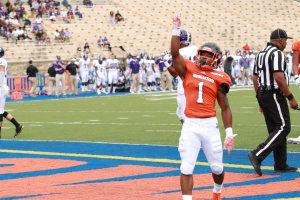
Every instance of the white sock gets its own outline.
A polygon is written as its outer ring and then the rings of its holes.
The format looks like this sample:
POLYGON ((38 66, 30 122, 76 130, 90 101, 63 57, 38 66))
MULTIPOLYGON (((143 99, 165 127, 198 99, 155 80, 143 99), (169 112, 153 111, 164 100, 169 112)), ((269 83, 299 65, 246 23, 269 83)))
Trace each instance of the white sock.
POLYGON ((182 200, 192 200, 192 195, 182 195, 182 200))
POLYGON ((214 184, 213 192, 216 193, 221 193, 221 192, 223 185, 224 184, 219 185, 215 183, 214 184))

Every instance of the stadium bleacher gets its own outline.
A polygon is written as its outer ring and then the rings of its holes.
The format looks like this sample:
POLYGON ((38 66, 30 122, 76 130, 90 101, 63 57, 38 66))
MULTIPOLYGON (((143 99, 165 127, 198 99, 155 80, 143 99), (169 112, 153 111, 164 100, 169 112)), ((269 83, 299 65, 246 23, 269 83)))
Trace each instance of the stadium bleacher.
MULTIPOLYGON (((45 28, 51 39, 51 43, 39 44, 39 45, 32 41, 19 42, 18 44, 8 43, 4 39, 0 39, 1 44, 6 50, 6 57, 11 66, 16 66, 11 71, 18 75, 19 71, 18 66, 27 63, 30 58, 40 63, 47 63, 52 61, 57 54, 61 55, 63 59, 68 59, 76 55, 76 51, 77 47, 83 45, 86 41, 90 44, 93 55, 102 55, 106 56, 109 52, 98 48, 97 44, 97 40, 100 35, 108 37, 112 47, 112 51, 120 57, 126 56, 125 52, 119 50, 117 47, 121 45, 129 52, 135 53, 140 52, 145 52, 155 55, 159 55, 162 50, 169 49, 170 44, 171 16, 175 13, 181 13, 183 20, 183 26, 191 32, 195 44, 201 44, 208 41, 213 41, 218 43, 223 49, 227 49, 233 51, 247 43, 256 51, 262 48, 268 40, 271 30, 279 27, 287 30, 288 34, 297 39, 300 31, 295 24, 300 17, 300 3, 296 1, 292 0, 258 1, 252 0, 247 1, 239 0, 188 0, 158 1, 148 0, 144 1, 138 0, 93 0, 94 6, 90 8, 82 5, 80 0, 69 1, 71 5, 78 5, 83 15, 82 19, 77 18, 70 23, 66 23, 61 20, 53 22, 46 18, 43 19, 45 28), (68 27, 72 34, 71 42, 67 43, 60 43, 54 42, 53 36, 54 30, 68 27), (125 22, 113 26, 109 19, 109 12, 118 10, 125 18, 125 22), (285 6, 282 6, 283 1, 285 6)), ((286 51, 289 51, 292 42, 289 42, 286 51)), ((45 64, 45 69, 49 66, 45 64)))

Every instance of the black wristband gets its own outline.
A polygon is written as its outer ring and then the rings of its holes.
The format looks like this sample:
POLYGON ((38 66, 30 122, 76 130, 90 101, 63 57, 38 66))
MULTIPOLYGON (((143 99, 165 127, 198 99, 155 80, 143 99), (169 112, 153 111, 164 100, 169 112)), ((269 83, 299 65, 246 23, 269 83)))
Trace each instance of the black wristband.
POLYGON ((293 99, 294 97, 292 93, 291 93, 287 96, 286 97, 289 101, 293 99))

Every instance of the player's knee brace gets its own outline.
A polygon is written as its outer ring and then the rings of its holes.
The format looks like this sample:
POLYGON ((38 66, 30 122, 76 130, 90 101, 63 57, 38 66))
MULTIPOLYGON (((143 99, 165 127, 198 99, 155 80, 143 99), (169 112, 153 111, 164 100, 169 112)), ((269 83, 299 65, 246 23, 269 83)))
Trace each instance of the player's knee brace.
POLYGON ((8 112, 4 111, 3 116, 4 117, 6 118, 8 114, 8 112))
POLYGON ((0 114, 0 122, 4 121, 3 120, 3 114, 0 114))
POLYGON ((215 165, 211 165, 210 167, 212 171, 212 173, 218 175, 222 174, 223 170, 223 165, 213 164, 215 165))
POLYGON ((195 165, 193 165, 187 162, 182 162, 181 165, 180 170, 182 174, 187 175, 192 175, 193 173, 193 172, 195 165))

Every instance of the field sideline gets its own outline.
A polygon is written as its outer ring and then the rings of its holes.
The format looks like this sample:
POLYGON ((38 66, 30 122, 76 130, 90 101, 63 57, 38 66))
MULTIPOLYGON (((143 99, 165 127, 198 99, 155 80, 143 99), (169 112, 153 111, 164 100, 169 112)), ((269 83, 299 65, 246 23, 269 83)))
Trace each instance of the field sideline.
MULTIPOLYGON (((74 98, 58 100, 29 101, 19 102, 8 102, 6 108, 20 121, 25 125, 24 133, 17 139, 28 140, 50 140, 83 141, 122 143, 147 144, 172 145, 177 145, 181 127, 175 115, 176 105, 176 93, 146 93, 139 95, 106 96, 83 98, 74 98)), ((236 148, 245 149, 249 149, 253 148, 261 142, 267 135, 266 128, 262 114, 258 112, 258 106, 253 92, 250 88, 241 90, 233 88, 229 94, 230 103, 233 114, 233 131, 239 135, 236 138, 236 148)), ((300 134, 300 122, 299 120, 300 112, 291 110, 292 130, 289 136, 294 138, 300 134)), ((5 122, 2 134, 4 139, 12 139, 13 131, 11 123, 5 122)), ((300 93, 294 84, 291 88, 296 98, 300 99, 300 93)), ((289 151, 300 151, 300 145, 288 145, 289 151)), ((222 134, 224 134, 222 123, 218 110, 219 125, 221 129, 222 134)))

